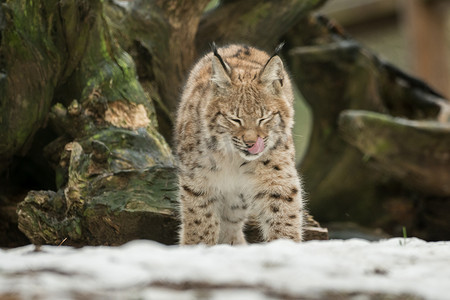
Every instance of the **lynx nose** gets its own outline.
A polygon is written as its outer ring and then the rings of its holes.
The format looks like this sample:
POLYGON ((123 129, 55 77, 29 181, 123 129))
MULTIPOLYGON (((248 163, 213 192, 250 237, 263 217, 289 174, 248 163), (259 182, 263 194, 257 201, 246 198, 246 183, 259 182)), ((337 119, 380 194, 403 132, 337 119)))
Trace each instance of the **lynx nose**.
POLYGON ((253 130, 248 130, 242 137, 242 139, 245 144, 248 148, 252 147, 256 143, 258 138, 258 134, 253 130))
POLYGON ((252 147, 256 142, 257 141, 252 141, 254 140, 250 141, 244 141, 244 142, 248 148, 252 147))

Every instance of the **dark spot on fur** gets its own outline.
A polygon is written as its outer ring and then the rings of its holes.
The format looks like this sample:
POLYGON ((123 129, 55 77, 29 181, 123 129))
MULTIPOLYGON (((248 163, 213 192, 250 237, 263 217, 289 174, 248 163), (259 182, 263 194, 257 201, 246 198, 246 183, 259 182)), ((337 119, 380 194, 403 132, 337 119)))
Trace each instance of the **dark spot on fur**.
POLYGON ((203 166, 199 164, 195 163, 194 164, 191 168, 190 170, 193 171, 197 169, 203 169, 203 166))
POLYGON ((195 213, 194 209, 192 208, 188 208, 188 211, 191 213, 195 213))
POLYGON ((278 165, 274 165, 276 166, 273 166, 273 169, 277 171, 280 171, 281 169, 278 165))
POLYGON ((212 137, 208 140, 207 145, 208 149, 213 150, 213 151, 217 149, 217 143, 218 145, 217 137, 215 136, 210 136, 212 137))
POLYGON ((250 49, 247 45, 245 46, 244 47, 244 55, 248 56, 252 53, 250 53, 250 49))
POLYGON ((271 209, 273 213, 277 213, 279 211, 279 207, 277 206, 272 205, 271 208, 271 209))
POLYGON ((245 162, 243 162, 240 166, 240 167, 244 166, 250 162, 247 161, 245 162))
POLYGON ((239 57, 241 55, 242 51, 242 49, 238 49, 238 51, 233 55, 230 57, 239 57))
POLYGON ((294 188, 291 189, 292 194, 294 195, 298 193, 298 189, 294 187, 294 188))
POLYGON ((212 217, 212 213, 209 212, 205 214, 206 219, 207 218, 211 218, 212 217))
POLYGON ((277 193, 273 193, 269 195, 271 196, 270 197, 277 199, 281 198, 281 194, 277 193))
POLYGON ((199 208, 205 208, 212 204, 213 202, 217 201, 217 199, 213 197, 214 198, 209 198, 206 202, 200 205, 199 204, 199 208))
POLYGON ((297 215, 289 215, 288 217, 291 219, 293 219, 297 218, 297 215))
POLYGON ((196 197, 200 197, 200 196, 204 195, 204 192, 200 191, 195 191, 189 187, 185 185, 182 186, 182 187, 184 191, 185 191, 189 194, 196 197))
POLYGON ((267 166, 270 162, 269 158, 268 160, 265 160, 261 163, 263 163, 263 165, 267 166))
POLYGON ((289 226, 287 227, 294 226, 290 223, 285 223, 285 226, 289 226))
POLYGON ((281 222, 276 222, 275 225, 279 226, 280 224, 281 226, 281 222))
POLYGON ((257 193, 254 197, 254 199, 260 199, 266 196, 266 193, 262 192, 257 193))
POLYGON ((284 200, 286 200, 288 202, 292 202, 293 200, 293 198, 288 196, 289 197, 284 198, 284 200))
POLYGON ((195 221, 194 219, 194 223, 197 225, 200 225, 202 223, 201 220, 197 219, 195 221))

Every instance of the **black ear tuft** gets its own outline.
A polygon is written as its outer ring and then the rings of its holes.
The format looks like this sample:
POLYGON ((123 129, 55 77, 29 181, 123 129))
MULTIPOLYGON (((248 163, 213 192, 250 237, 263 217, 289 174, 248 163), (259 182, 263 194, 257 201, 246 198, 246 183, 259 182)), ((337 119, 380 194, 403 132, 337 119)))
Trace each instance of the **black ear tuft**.
POLYGON ((285 44, 285 42, 284 41, 280 43, 275 49, 273 54, 272 55, 267 61, 264 67, 262 68, 265 69, 266 67, 269 63, 275 56, 279 56, 280 51, 281 51, 285 44))
POLYGON ((229 72, 229 68, 225 63, 222 58, 219 54, 217 48, 217 47, 214 41, 211 44, 211 49, 216 57, 217 57, 221 64, 225 71, 229 72))
POLYGON ((281 51, 285 44, 284 40, 283 42, 282 42, 276 47, 273 55, 272 56, 272 57, 276 55, 279 55, 280 50, 281 51))
POLYGON ((284 75, 283 74, 284 69, 282 61, 279 54, 285 43, 283 42, 276 47, 273 55, 269 58, 264 66, 260 72, 259 79, 269 87, 275 87, 275 91, 283 86, 284 75))

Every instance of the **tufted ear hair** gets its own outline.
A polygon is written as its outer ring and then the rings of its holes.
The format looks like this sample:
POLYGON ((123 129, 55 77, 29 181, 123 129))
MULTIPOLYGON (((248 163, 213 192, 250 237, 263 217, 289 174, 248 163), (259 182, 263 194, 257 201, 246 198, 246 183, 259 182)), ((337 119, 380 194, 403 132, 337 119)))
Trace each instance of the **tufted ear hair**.
POLYGON ((280 57, 279 58, 279 53, 284 45, 284 42, 277 46, 275 50, 273 55, 269 58, 265 65, 260 72, 259 77, 262 83, 266 84, 267 86, 271 86, 279 88, 283 85, 283 80, 284 68, 283 63, 280 57))
POLYGON ((222 88, 225 88, 231 84, 231 80, 230 76, 231 72, 231 68, 225 62, 219 54, 215 44, 213 41, 212 45, 212 49, 214 54, 212 57, 212 72, 211 81, 212 81, 218 86, 222 88))
POLYGON ((260 81, 268 85, 272 84, 277 81, 279 81, 282 87, 283 83, 283 69, 284 71, 283 63, 280 57, 278 56, 272 56, 263 68, 260 73, 260 81))

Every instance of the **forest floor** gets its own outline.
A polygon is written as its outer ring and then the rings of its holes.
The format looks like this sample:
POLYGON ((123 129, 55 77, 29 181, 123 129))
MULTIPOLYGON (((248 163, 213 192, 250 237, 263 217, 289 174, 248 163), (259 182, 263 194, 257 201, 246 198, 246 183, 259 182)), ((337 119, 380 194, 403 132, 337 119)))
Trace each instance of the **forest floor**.
POLYGON ((63 246, 42 246, 37 250, 33 245, 0 251, 0 299, 227 299, 359 299, 450 299, 450 242, 426 242, 415 238, 409 239, 397 238, 373 242, 357 239, 346 240, 312 241, 299 244, 283 240, 270 243, 235 247, 223 245, 213 247, 197 246, 188 247, 166 246, 149 241, 136 241, 117 247, 91 247, 75 248, 63 246))

